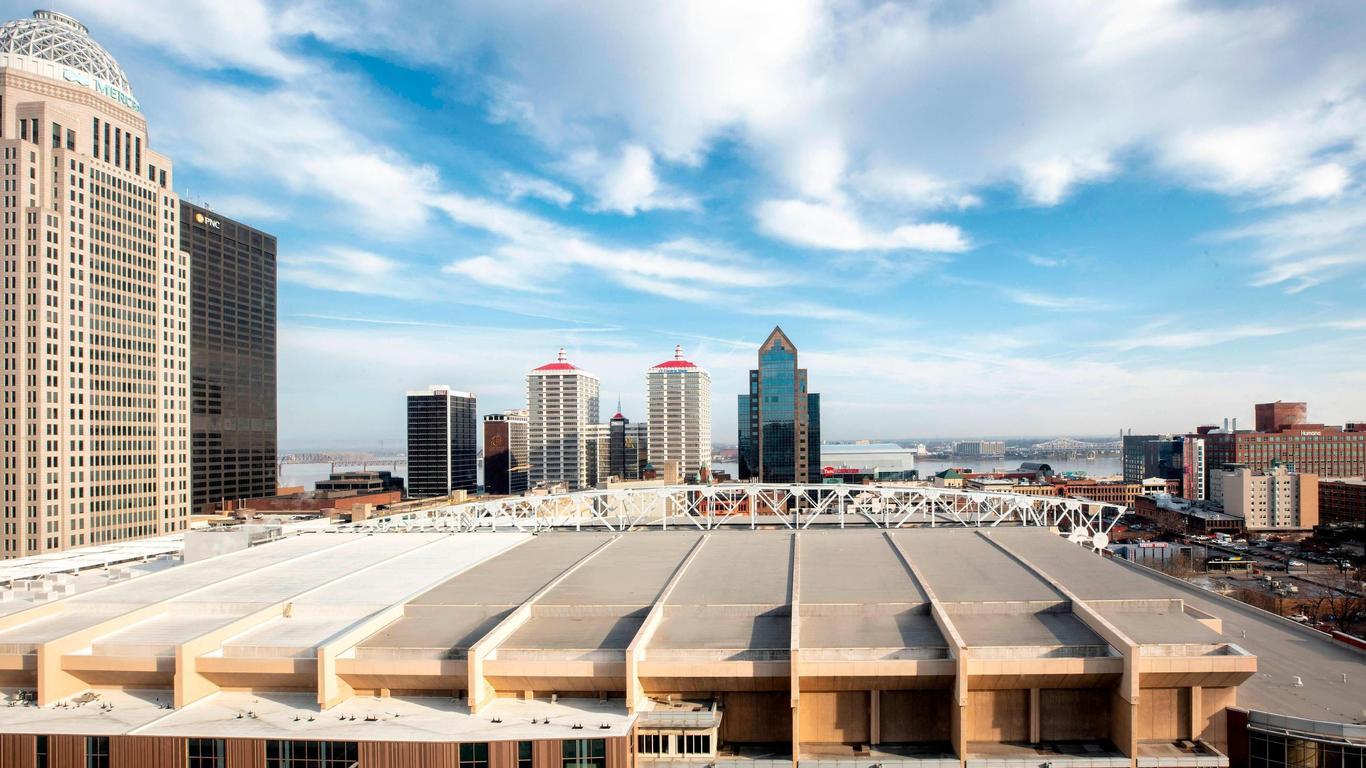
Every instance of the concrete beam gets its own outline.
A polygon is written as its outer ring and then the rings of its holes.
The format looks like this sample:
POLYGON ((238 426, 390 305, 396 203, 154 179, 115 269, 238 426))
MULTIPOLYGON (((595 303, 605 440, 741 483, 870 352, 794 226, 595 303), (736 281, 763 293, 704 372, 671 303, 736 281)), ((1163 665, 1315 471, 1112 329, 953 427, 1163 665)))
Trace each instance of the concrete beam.
POLYGON ((701 536, 677 567, 664 587, 657 596, 646 618, 628 646, 626 653, 626 709, 628 714, 634 714, 645 700, 646 693, 639 679, 638 669, 651 639, 662 622, 667 601, 687 570, 712 535, 708 533, 701 536))
POLYGON ((1121 724, 1112 731, 1126 736, 1116 739, 1124 742, 1116 745, 1124 755, 1130 759, 1131 765, 1136 765, 1137 755, 1137 718, 1140 689, 1139 665, 1140 659, 1138 644, 1092 607, 1041 568, 1018 554, 985 531, 977 531, 977 534, 1045 582, 1069 602, 1073 613, 1089 628, 1121 653, 1123 657, 1123 673, 1117 694, 1127 704, 1128 718, 1127 729, 1121 724))
POLYGON ((169 608, 166 602, 159 602, 121 614, 38 645, 37 650, 37 705, 43 707, 86 690, 90 687, 80 678, 63 669, 63 656, 90 647, 96 638, 124 629, 136 624, 165 614, 169 608))
POLYGON ((955 674, 951 715, 951 738, 955 752, 961 765, 966 765, 967 756, 968 692, 968 647, 953 623, 944 605, 939 599, 928 581, 890 531, 883 533, 886 538, 924 593, 930 604, 931 615, 938 629, 949 645, 949 649, 955 661, 955 674))
POLYGON ((602 544, 563 571, 540 589, 471 646, 467 659, 467 701, 471 714, 475 714, 495 698, 496 692, 484 676, 484 664, 501 643, 511 636, 531 618, 533 607, 546 594, 581 567, 621 538, 623 534, 618 534, 602 544))
MULTIPOLYGON (((474 562, 455 574, 447 573, 419 586, 393 604, 340 631, 316 646, 315 651, 317 662, 317 698, 320 710, 325 711, 354 696, 354 690, 337 674, 337 659, 359 643, 405 615, 407 604, 429 590, 467 571, 504 554, 515 548, 520 544, 492 553, 474 562)), ((418 550, 411 550, 395 557, 400 557, 418 550)), ((431 543, 436 544, 444 539, 439 539, 431 543)), ((530 536, 521 543, 531 541, 530 536)))

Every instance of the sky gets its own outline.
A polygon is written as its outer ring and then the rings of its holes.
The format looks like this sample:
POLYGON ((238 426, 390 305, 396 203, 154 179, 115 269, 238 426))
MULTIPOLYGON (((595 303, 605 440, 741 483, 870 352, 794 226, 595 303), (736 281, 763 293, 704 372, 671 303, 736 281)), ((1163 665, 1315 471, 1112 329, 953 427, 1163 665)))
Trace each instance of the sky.
MULTIPOLYGON (((601 376, 604 419, 620 397, 627 417, 644 418, 645 369, 672 356, 675 343, 712 374, 715 442, 734 442, 736 403, 759 344, 776 324, 793 339, 822 403, 826 440, 920 436, 1098 435, 1182 430, 1236 416, 1250 424, 1254 401, 1308 400, 1313 422, 1366 421, 1366 52, 1366 5, 1359 2, 991 1, 933 2, 380 2, 376 0, 66 0, 65 5, 122 64, 148 119, 151 145, 173 157, 179 194, 279 236, 279 429, 284 450, 403 446, 404 392, 438 382, 477 393, 481 413, 525 405, 525 372, 566 349, 571 361, 601 376)), ((8 19, 27 16, 32 5, 5 1, 8 19)))

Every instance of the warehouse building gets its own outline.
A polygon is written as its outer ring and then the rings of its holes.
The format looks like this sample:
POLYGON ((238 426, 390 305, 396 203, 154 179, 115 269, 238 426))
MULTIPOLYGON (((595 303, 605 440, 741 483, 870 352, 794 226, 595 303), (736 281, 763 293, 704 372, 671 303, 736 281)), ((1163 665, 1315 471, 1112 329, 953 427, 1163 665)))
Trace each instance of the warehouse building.
POLYGON ((444 766, 451 768, 624 768, 635 765, 985 766, 1238 766, 1247 764, 1250 736, 1269 714, 1344 723, 1361 700, 1337 675, 1363 677, 1362 656, 1146 571, 1102 557, 1043 528, 853 529, 496 533, 314 533, 127 578, 86 574, 37 592, 19 585, 0 601, 0 761, 7 766, 227 766, 233 768, 444 766))

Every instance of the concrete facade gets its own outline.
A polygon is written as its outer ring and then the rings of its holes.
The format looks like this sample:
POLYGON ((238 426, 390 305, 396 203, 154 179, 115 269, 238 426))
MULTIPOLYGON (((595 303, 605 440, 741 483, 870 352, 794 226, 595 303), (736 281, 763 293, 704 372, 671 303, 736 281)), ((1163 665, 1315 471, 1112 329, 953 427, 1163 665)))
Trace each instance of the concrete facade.
POLYGON ((187 739, 255 739, 251 751, 283 748, 277 742, 321 739, 362 750, 398 749, 397 744, 487 744, 490 751, 518 740, 624 739, 620 767, 667 762, 744 764, 769 760, 850 766, 869 759, 928 767, 1042 760, 1072 766, 1226 766, 1226 711, 1258 668, 1257 658, 1222 631, 1219 617, 1190 605, 1179 591, 1083 550, 1044 528, 617 532, 307 534, 118 582, 52 602, 12 604, 0 612, 0 694, 17 703, 0 722, 0 736, 148 738, 171 754, 187 739), (33 690, 37 706, 18 704, 18 690, 33 690))
POLYGON ((77 20, 41 10, 34 18, 8 23, 0 34, 0 148, 4 157, 4 334, 3 421, 5 466, 0 557, 8 558, 185 530, 190 510, 188 255, 181 248, 171 160, 151 149, 147 123, 119 66, 77 20))
POLYGON ((528 431, 530 462, 530 482, 533 487, 563 484, 572 491, 591 487, 590 479, 599 476, 598 454, 605 469, 607 454, 596 447, 600 433, 605 443, 605 425, 599 425, 600 385, 599 378, 568 363, 564 350, 560 349, 556 362, 540 366, 527 375, 528 431))
POLYGON ((646 373, 647 393, 648 459, 658 468, 670 461, 677 461, 683 476, 696 476, 710 472, 712 448, 711 375, 704 369, 685 359, 680 345, 675 350, 674 358, 652 367, 646 373))
POLYGON ((1302 530, 1312 529, 1319 521, 1319 478, 1312 474, 1291 472, 1288 468, 1278 466, 1264 472, 1255 472, 1248 467, 1233 466, 1223 468, 1212 475, 1212 491, 1211 500, 1222 505, 1225 513, 1244 520, 1243 527, 1249 531, 1302 530))

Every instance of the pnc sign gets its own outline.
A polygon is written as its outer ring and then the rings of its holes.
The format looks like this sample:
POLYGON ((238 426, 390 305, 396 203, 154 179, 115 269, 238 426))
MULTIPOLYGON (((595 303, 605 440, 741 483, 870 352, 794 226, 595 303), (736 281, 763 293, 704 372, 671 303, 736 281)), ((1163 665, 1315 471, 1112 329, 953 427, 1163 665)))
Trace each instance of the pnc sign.
POLYGON ((221 229, 221 222, 218 220, 207 216, 201 212, 194 212, 194 221, 199 224, 215 229, 221 229))
POLYGON ((64 79, 81 85, 91 89, 111 99, 128 108, 141 112, 140 104, 137 99, 109 83, 86 73, 69 68, 63 68, 63 75, 64 79))

